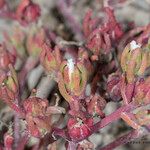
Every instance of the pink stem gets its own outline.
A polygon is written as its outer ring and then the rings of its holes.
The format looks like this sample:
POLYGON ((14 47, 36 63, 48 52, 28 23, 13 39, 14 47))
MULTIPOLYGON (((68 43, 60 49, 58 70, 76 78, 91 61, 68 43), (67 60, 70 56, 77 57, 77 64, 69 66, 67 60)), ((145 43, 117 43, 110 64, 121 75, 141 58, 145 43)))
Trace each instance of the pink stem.
POLYGON ((129 112, 134 109, 136 108, 134 104, 130 103, 130 104, 122 106, 114 112, 111 114, 107 116, 103 119, 91 127, 90 130, 91 131, 87 137, 82 138, 77 141, 74 142, 79 142, 87 138, 94 133, 103 128, 109 124, 113 122, 118 120, 119 118, 120 120, 120 116, 122 112, 129 112))
MULTIPOLYGON (((90 128, 90 133, 85 137, 81 138, 77 140, 71 140, 76 143, 81 141, 87 138, 94 133, 103 128, 109 124, 121 118, 120 117, 120 116, 122 112, 129 112, 139 106, 135 106, 134 103, 130 103, 130 104, 122 106, 114 112, 111 114, 107 116, 103 119, 94 125, 90 128)), ((68 139, 68 140, 70 139, 68 135, 67 135, 63 129, 54 129, 54 130, 53 134, 56 135, 57 135, 64 138, 64 139, 68 139)))

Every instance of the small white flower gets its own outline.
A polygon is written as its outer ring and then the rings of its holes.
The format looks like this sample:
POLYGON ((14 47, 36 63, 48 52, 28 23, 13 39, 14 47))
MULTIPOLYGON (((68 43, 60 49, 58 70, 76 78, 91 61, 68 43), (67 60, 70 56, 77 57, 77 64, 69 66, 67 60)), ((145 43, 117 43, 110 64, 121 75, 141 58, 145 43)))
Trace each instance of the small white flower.
POLYGON ((137 45, 136 40, 135 42, 134 40, 130 42, 130 47, 131 51, 137 48, 140 48, 142 46, 138 44, 137 45))

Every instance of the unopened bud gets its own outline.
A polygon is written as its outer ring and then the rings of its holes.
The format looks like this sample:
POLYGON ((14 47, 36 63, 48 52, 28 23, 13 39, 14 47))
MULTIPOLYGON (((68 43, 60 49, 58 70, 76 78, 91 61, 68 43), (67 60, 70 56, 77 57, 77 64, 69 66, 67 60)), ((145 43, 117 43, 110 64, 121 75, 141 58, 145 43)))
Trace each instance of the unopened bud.
POLYGON ((39 5, 36 4, 31 1, 33 0, 22 0, 19 5, 17 9, 17 10, 16 14, 17 18, 21 24, 25 24, 25 25, 30 23, 36 21, 40 15, 40 9, 39 5))
POLYGON ((68 102, 70 97, 71 96, 82 96, 83 92, 84 92, 87 81, 87 70, 83 63, 81 62, 74 63, 73 60, 69 60, 67 63, 66 61, 61 64, 60 71, 60 79, 58 83, 59 89, 61 93, 68 102))

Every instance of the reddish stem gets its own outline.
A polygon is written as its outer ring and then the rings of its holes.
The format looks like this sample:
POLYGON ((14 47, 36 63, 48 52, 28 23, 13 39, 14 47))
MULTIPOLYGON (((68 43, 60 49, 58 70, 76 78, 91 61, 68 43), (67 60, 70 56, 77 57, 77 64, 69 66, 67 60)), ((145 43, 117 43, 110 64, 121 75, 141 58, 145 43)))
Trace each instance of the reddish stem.
MULTIPOLYGON (((81 141, 87 138, 94 133, 103 128, 109 124, 121 118, 120 117, 120 116, 122 112, 129 112, 139 106, 135 106, 134 103, 130 103, 130 104, 122 106, 114 112, 111 114, 107 116, 103 119, 94 125, 90 128, 90 133, 85 137, 81 138, 77 140, 73 140, 72 138, 72 142, 73 141, 76 143, 81 141)), ((57 135, 65 139, 69 140, 70 138, 63 129, 57 129, 59 128, 55 129, 54 130, 53 134, 57 136, 57 135)))

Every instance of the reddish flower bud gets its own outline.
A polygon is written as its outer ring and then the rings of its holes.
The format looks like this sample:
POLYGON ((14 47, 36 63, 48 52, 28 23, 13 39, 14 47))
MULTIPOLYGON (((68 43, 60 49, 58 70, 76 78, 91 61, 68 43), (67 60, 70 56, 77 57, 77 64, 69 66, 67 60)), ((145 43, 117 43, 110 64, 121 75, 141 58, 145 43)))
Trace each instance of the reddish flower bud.
POLYGON ((42 50, 40 57, 40 61, 41 63, 48 73, 52 74, 57 71, 58 71, 59 68, 61 63, 61 56, 60 51, 58 47, 54 47, 56 48, 53 50, 52 50, 50 45, 46 44, 44 44, 42 50))
POLYGON ((29 98, 25 100, 24 100, 23 104, 24 108, 27 113, 33 113, 31 114, 37 116, 40 115, 44 115, 45 110, 48 106, 48 102, 45 98, 44 100, 40 98, 36 97, 32 97, 30 98, 29 98))
POLYGON ((38 58, 42 50, 42 46, 44 43, 46 39, 46 34, 43 28, 38 29, 36 28, 32 28, 27 37, 26 45, 27 49, 27 50, 29 54, 30 55, 36 58, 38 58))
POLYGON ((60 70, 60 74, 59 79, 60 79, 58 83, 59 89, 64 98, 69 102, 72 98, 72 96, 78 96, 78 98, 80 98, 79 96, 82 96, 83 92, 84 92, 87 81, 87 70, 83 63, 84 62, 78 62, 75 64, 71 58, 67 63, 66 61, 61 64, 60 70))
POLYGON ((102 38, 102 35, 98 29, 96 29, 96 30, 91 33, 93 34, 90 34, 90 36, 88 38, 86 46, 91 50, 94 55, 99 56, 102 49, 102 43, 104 42, 102 38))
POLYGON ((149 52, 144 50, 145 49, 140 48, 141 46, 135 43, 137 42, 133 41, 131 43, 127 45, 122 54, 121 59, 121 65, 122 69, 126 74, 126 78, 128 82, 129 83, 134 82, 136 76, 140 76, 143 75, 146 69, 149 65, 148 60, 149 62, 149 52))
POLYGON ((79 140, 83 138, 84 138, 90 134, 90 128, 93 124, 93 119, 88 119, 82 120, 78 118, 79 119, 76 119, 70 118, 68 121, 67 125, 70 138, 73 140, 79 140))
POLYGON ((31 135, 37 137, 42 137, 47 133, 51 131, 51 118, 49 113, 47 113, 48 103, 49 102, 45 99, 43 99, 36 97, 32 97, 27 99, 23 102, 23 106, 25 110, 26 115, 25 119, 26 118, 28 129, 31 135))
POLYGON ((25 24, 25 25, 30 23, 36 21, 40 15, 40 9, 39 5, 36 4, 31 1, 33 0, 22 0, 17 9, 16 14, 17 18, 21 24, 25 24))
MULTIPOLYGON (((108 7, 105 7, 104 10, 108 17, 107 21, 103 23, 100 27, 98 23, 99 21, 100 23, 100 19, 98 18, 91 19, 92 13, 91 9, 86 15, 83 24, 84 33, 87 38, 86 45, 93 54, 95 56, 91 58, 94 60, 97 60, 99 55, 102 54, 106 54, 110 52, 112 47, 112 42, 117 43, 118 40, 123 34, 122 30, 120 26, 117 22, 115 18, 113 10, 108 7)), ((101 21, 102 23, 102 20, 101 21)))

